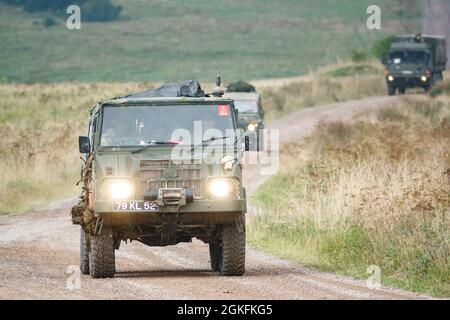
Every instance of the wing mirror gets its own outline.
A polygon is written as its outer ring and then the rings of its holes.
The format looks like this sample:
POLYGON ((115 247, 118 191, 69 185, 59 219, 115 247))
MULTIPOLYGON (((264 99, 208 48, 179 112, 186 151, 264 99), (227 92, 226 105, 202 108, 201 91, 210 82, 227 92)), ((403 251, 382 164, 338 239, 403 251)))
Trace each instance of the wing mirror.
POLYGON ((90 142, 89 137, 83 136, 79 136, 79 152, 82 153, 89 153, 90 151, 90 142))
POLYGON ((249 136, 245 136, 244 142, 245 148, 244 150, 246 151, 250 151, 250 140, 249 136))

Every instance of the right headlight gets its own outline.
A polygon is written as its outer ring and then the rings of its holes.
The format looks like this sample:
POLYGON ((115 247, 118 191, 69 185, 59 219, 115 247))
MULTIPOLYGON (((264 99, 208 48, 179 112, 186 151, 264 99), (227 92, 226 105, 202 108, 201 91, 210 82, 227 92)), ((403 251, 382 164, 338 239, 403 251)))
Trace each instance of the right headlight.
POLYGON ((238 198, 239 194, 240 184, 238 178, 212 178, 208 180, 207 189, 209 197, 214 198, 228 199, 233 198, 238 198))

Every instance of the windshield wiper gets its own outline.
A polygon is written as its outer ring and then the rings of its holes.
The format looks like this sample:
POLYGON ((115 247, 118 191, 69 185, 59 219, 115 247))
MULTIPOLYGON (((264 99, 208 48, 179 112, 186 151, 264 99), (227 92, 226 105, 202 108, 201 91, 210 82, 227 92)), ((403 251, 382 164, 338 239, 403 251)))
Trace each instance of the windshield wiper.
MULTIPOLYGON (((200 146, 207 145, 212 142, 214 141, 228 139, 226 138, 231 138, 228 136, 225 136, 221 137, 217 137, 219 138, 213 137, 212 137, 208 139, 204 140, 200 143, 196 145, 195 145, 191 148, 191 152, 195 150, 196 148, 200 146)), ((235 142, 236 144, 236 141, 235 142)))
POLYGON ((143 147, 132 152, 131 153, 131 154, 135 154, 147 149, 148 148, 153 147, 159 145, 175 145, 179 144, 177 142, 169 141, 150 141, 149 144, 143 147))

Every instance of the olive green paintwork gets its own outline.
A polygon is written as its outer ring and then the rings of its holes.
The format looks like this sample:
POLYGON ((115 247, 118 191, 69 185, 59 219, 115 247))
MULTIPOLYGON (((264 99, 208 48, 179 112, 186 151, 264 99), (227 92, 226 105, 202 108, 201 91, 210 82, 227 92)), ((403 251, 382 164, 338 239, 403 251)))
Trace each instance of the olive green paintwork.
MULTIPOLYGON (((102 115, 102 106, 107 105, 113 105, 122 107, 133 106, 163 105, 168 104, 172 105, 195 104, 229 104, 232 110, 233 124, 236 130, 236 114, 232 100, 224 98, 193 98, 181 97, 179 98, 162 98, 122 99, 106 100, 99 103, 91 110, 89 136, 92 144, 91 149, 95 156, 93 170, 94 184, 94 207, 95 215, 99 216, 111 214, 114 201, 101 199, 101 189, 105 180, 110 179, 128 179, 135 187, 135 195, 132 200, 143 200, 141 193, 136 191, 139 187, 140 164, 142 160, 171 160, 172 147, 164 146, 156 146, 135 154, 131 153, 138 148, 134 147, 107 148, 99 146, 102 115)), ((202 154, 201 148, 194 152, 194 157, 192 161, 199 163, 200 176, 202 192, 200 197, 195 197, 192 203, 180 206, 176 210, 177 214, 192 213, 199 215, 215 212, 221 213, 234 212, 246 212, 246 198, 245 189, 242 185, 242 168, 241 164, 242 154, 241 142, 234 146, 228 146, 223 156, 228 155, 238 160, 230 171, 226 172, 221 163, 211 163, 210 155, 202 154), (224 199, 220 200, 208 198, 206 188, 207 181, 214 177, 232 177, 239 182, 239 197, 235 199, 224 199)), ((143 216, 154 217, 164 212, 165 208, 159 208, 157 212, 131 212, 123 211, 113 213, 117 215, 142 217, 143 216)), ((167 117, 176 117, 176 114, 168 114, 167 117)), ((172 164, 176 169, 177 164, 172 164)))
POLYGON ((264 110, 262 106, 262 102, 260 93, 254 92, 225 92, 224 97, 231 99, 235 101, 251 101, 257 104, 258 110, 257 112, 238 112, 238 128, 244 130, 245 135, 249 136, 249 138, 254 140, 254 144, 256 145, 258 150, 260 150, 264 144, 263 139, 263 131, 261 131, 265 128, 264 121, 264 110), (257 129, 252 132, 248 130, 249 124, 256 125, 257 129))

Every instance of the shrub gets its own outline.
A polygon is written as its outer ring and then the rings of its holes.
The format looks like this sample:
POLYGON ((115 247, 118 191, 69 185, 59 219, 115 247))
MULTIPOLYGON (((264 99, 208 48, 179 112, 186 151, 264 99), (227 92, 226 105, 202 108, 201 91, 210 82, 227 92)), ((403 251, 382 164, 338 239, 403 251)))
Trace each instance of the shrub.
POLYGON ((394 35, 390 35, 376 42, 373 46, 372 50, 374 55, 379 59, 380 59, 389 52, 390 46, 395 37, 394 35))
POLYGON ((65 13, 67 7, 75 3, 81 6, 82 13, 82 19, 89 21, 111 21, 117 19, 121 13, 122 7, 113 5, 110 0, 80 0, 76 1, 70 0, 0 0, 0 1, 11 5, 22 6, 25 12, 35 12, 46 11, 61 14, 65 13))
POLYGON ((363 51, 358 49, 355 49, 351 51, 351 60, 354 62, 361 62, 366 61, 368 60, 366 55, 363 51))
POLYGON ((45 28, 49 28, 57 24, 56 20, 51 17, 47 17, 43 20, 43 24, 45 28))
POLYGON ((114 20, 118 18, 122 9, 122 6, 113 6, 110 0, 91 0, 83 4, 81 8, 82 15, 82 19, 93 22, 96 21, 103 22, 110 21, 114 20))

